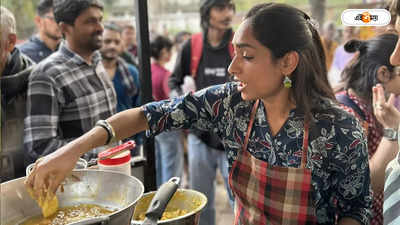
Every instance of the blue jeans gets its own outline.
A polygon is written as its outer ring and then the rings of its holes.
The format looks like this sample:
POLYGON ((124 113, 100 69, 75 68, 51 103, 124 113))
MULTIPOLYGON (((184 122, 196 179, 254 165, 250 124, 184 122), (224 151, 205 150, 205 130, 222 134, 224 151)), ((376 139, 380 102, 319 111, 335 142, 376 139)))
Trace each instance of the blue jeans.
POLYGON ((155 138, 156 170, 156 174, 157 186, 160 187, 164 183, 168 181, 172 177, 177 177, 182 178, 183 166, 183 153, 182 135, 182 131, 178 130, 179 131, 169 131, 158 134, 155 138))
POLYGON ((189 133, 188 138, 188 149, 189 171, 189 178, 190 188, 201 192, 206 195, 208 201, 206 206, 203 210, 200 219, 199 225, 215 225, 215 189, 216 169, 219 168, 224 180, 231 206, 233 205, 233 196, 230 190, 228 182, 229 173, 228 168, 228 161, 225 152, 214 149, 208 146, 200 139, 196 135, 189 133))

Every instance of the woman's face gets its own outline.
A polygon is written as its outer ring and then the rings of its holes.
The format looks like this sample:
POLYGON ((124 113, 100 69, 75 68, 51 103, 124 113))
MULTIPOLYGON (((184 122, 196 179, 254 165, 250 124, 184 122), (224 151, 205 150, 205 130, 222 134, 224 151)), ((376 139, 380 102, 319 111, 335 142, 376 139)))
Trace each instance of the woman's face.
POLYGON ((165 48, 162 49, 160 53, 159 61, 161 61, 165 63, 169 62, 171 58, 171 49, 169 49, 165 47, 165 48))
POLYGON ((233 43, 235 51, 235 55, 228 69, 229 73, 234 76, 235 80, 241 82, 238 89, 241 93, 241 97, 245 100, 266 99, 275 95, 284 88, 283 83, 284 76, 281 72, 279 65, 279 60, 273 60, 272 52, 253 37, 252 28, 246 19, 239 27, 233 38, 233 43))
MULTIPOLYGON (((398 40, 396 46, 392 54, 391 53, 390 62, 393 66, 400 66, 400 37, 399 35, 398 40)), ((398 16, 397 16, 395 25, 395 29, 397 32, 397 34, 400 34, 400 17, 398 16)))

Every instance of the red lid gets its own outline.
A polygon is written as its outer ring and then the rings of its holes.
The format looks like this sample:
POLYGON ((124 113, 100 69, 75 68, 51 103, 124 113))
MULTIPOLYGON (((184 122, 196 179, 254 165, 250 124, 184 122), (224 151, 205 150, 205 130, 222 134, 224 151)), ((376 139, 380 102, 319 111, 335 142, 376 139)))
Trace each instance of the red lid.
POLYGON ((129 153, 124 156, 121 157, 109 158, 102 160, 98 160, 98 163, 104 165, 112 166, 114 165, 118 165, 126 163, 130 161, 131 157, 130 153, 129 153))
POLYGON ((126 155, 122 154, 121 153, 125 151, 130 150, 136 146, 134 141, 129 141, 125 143, 115 147, 111 148, 99 153, 98 156, 98 163, 100 163, 104 165, 116 165, 125 163, 129 161, 130 161, 131 157, 130 152, 126 155))
POLYGON ((99 160, 103 160, 104 159, 113 157, 113 156, 118 154, 126 150, 130 150, 134 148, 136 146, 134 141, 129 141, 127 142, 122 144, 118 146, 111 148, 99 153, 98 156, 99 160))

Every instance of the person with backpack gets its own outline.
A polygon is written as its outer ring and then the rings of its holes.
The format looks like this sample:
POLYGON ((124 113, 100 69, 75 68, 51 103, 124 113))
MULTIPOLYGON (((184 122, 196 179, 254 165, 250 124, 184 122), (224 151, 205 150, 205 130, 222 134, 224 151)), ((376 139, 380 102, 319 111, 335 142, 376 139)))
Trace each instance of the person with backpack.
MULTIPOLYGON (((176 62, 175 67, 169 79, 169 86, 171 90, 170 96, 182 95, 184 92, 181 87, 185 82, 185 77, 190 76, 194 79, 196 89, 199 90, 206 88, 212 85, 223 84, 230 80, 228 71, 227 70, 233 55, 233 47, 231 41, 233 34, 231 24, 235 10, 235 6, 231 0, 202 0, 200 10, 202 32, 193 34, 189 40, 183 45, 176 62)), ((194 129, 189 131, 188 140, 189 187, 205 194, 208 199, 208 203, 201 215, 200 225, 215 225, 215 184, 217 168, 219 168, 225 183, 231 205, 233 198, 227 182, 228 178, 228 164, 223 145, 218 137, 212 132, 194 129)))
MULTIPOLYGON (((373 93, 372 88, 379 83, 383 84, 388 93, 400 94, 400 84, 396 84, 396 78, 400 74, 399 70, 390 64, 390 55, 393 51, 396 45, 398 37, 396 34, 386 33, 388 34, 382 34, 368 41, 352 40, 346 43, 344 47, 346 51, 351 53, 358 52, 358 56, 346 66, 342 74, 343 82, 336 95, 337 100, 341 103, 343 108, 357 117, 363 126, 365 134, 368 139, 368 149, 370 161, 371 179, 371 185, 374 192, 374 200, 372 209, 373 217, 371 221, 371 225, 383 224, 383 194, 384 180, 380 178, 381 175, 376 176, 375 169, 377 165, 382 165, 382 161, 379 158, 373 157, 378 148, 394 147, 397 141, 390 140, 390 137, 386 136, 385 129, 374 115, 373 104, 373 93)), ((387 151, 388 154, 393 151, 387 151)))

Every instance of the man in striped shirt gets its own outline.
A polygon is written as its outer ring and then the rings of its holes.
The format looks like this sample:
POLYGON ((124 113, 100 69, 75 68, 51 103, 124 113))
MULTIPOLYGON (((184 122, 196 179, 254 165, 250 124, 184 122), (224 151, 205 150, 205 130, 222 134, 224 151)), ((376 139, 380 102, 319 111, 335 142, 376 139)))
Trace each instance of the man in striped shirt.
POLYGON ((98 120, 107 118, 116 112, 116 95, 111 82, 106 73, 102 63, 100 54, 97 50, 101 48, 103 28, 102 22, 103 14, 103 4, 98 0, 56 0, 53 7, 55 19, 61 30, 65 40, 61 45, 59 50, 43 61, 33 70, 29 81, 27 99, 27 115, 25 119, 24 141, 26 164, 34 162, 37 158, 50 153, 90 130, 98 120))

